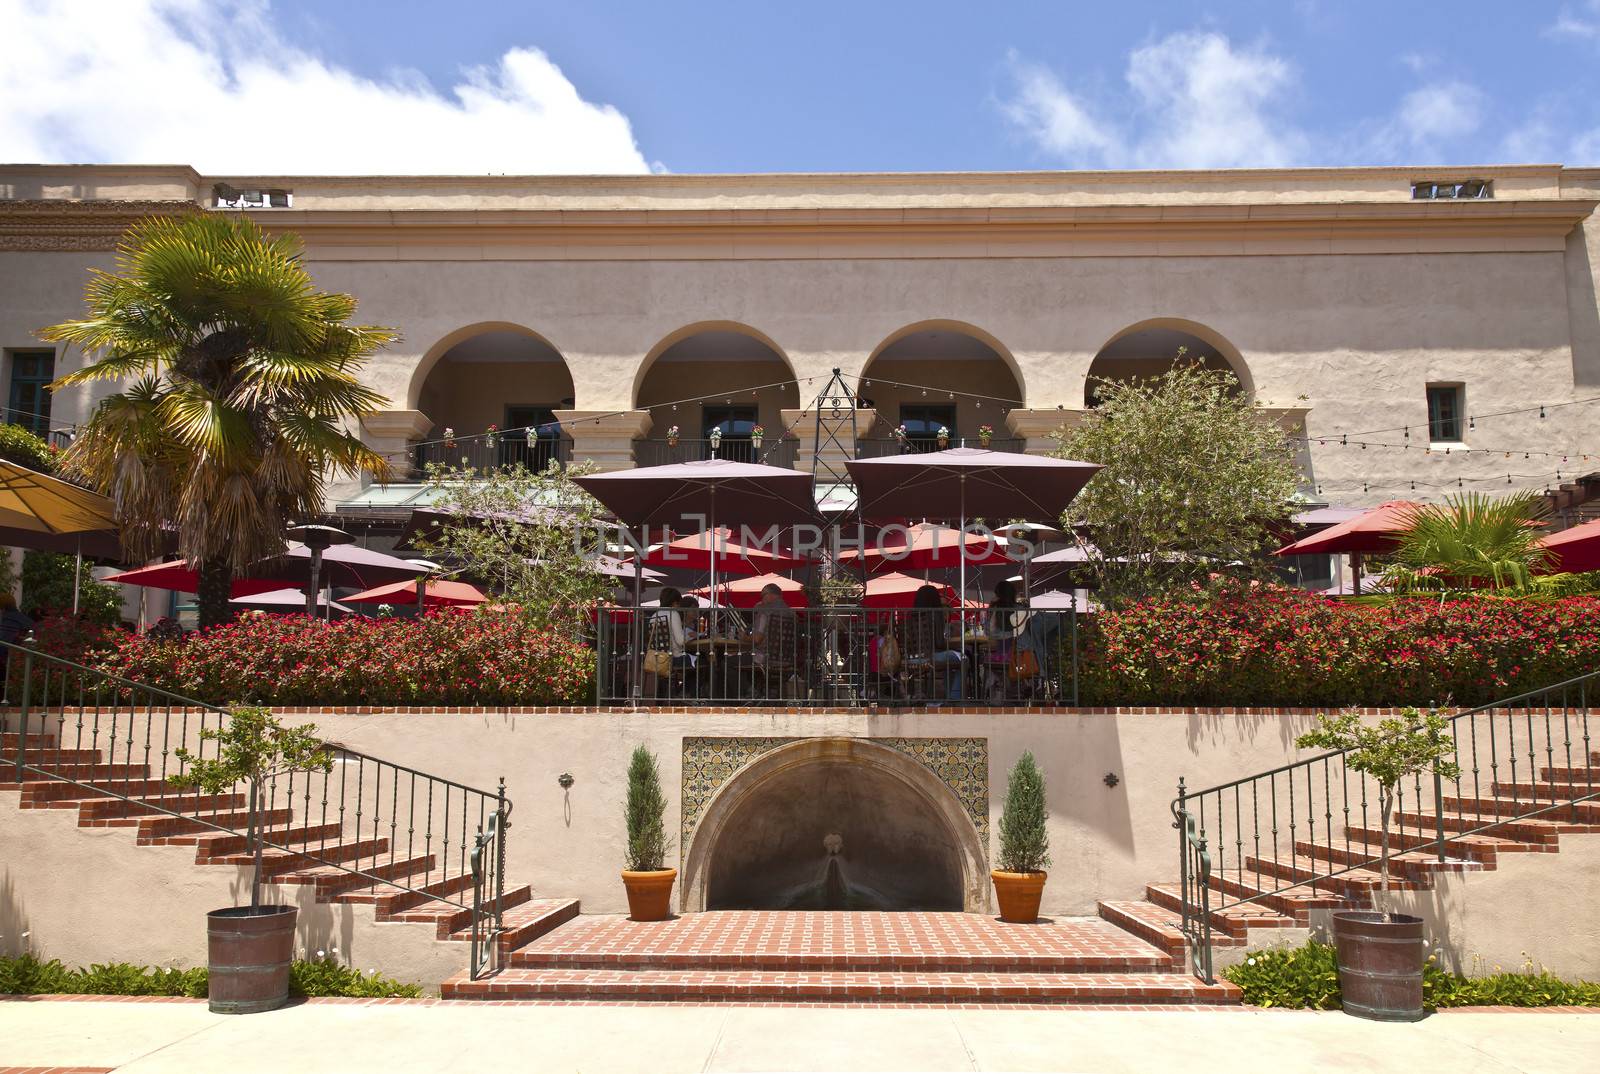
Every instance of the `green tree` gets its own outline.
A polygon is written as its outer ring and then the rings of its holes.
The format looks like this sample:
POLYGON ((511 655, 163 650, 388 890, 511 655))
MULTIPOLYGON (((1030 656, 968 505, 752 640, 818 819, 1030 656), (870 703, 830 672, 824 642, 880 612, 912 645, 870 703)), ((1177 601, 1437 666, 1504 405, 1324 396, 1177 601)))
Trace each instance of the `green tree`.
POLYGON ((266 708, 249 706, 235 706, 225 726, 200 730, 200 740, 218 742, 216 756, 205 759, 180 746, 174 753, 185 766, 183 772, 166 778, 174 786, 196 788, 213 795, 229 792, 242 781, 249 787, 249 838, 255 854, 250 906, 259 909, 262 874, 263 826, 261 822, 265 783, 276 775, 294 772, 331 771, 333 761, 326 744, 317 738, 313 724, 287 728, 266 708))
POLYGON ((245 217, 206 213, 145 221, 131 229, 119 249, 116 272, 92 270, 86 293, 88 316, 42 330, 41 338, 77 345, 95 360, 55 382, 54 388, 106 380, 135 382, 101 402, 63 457, 63 470, 88 482, 115 501, 126 555, 139 562, 160 554, 164 528, 176 528, 180 553, 198 565, 200 626, 207 627, 227 620, 230 582, 250 564, 283 551, 285 526, 322 512, 324 482, 330 474, 387 474, 387 463, 344 429, 344 423, 388 403, 384 396, 361 385, 357 376, 365 358, 397 337, 392 329, 347 324, 357 308, 352 296, 316 290, 293 235, 269 236, 245 217))
POLYGON ((1448 759, 1456 748, 1449 721, 1437 711, 1422 712, 1415 708, 1406 708, 1398 717, 1385 719, 1375 725, 1364 724, 1356 713, 1322 716, 1316 729, 1299 736, 1295 742, 1300 749, 1316 748, 1341 751, 1346 768, 1369 776, 1379 785, 1381 901, 1378 910, 1389 913, 1389 825, 1396 794, 1403 780, 1422 773, 1437 771, 1443 779, 1454 780, 1460 777, 1459 765, 1448 759))
POLYGON ((1050 863, 1044 779, 1030 750, 1022 754, 1010 772, 1007 791, 1000 824, 1000 844, 999 865, 1003 871, 1023 873, 1044 871, 1050 863))
POLYGON ((0 424, 0 458, 45 473, 53 473, 56 468, 56 454, 45 441, 30 429, 19 424, 0 424))
POLYGON ((427 556, 497 592, 520 613, 544 621, 564 621, 575 628, 587 623, 588 609, 611 592, 615 584, 597 570, 596 557, 605 550, 598 503, 571 479, 592 471, 592 464, 577 465, 564 470, 554 461, 545 471, 532 471, 518 464, 479 473, 467 467, 430 466, 430 506, 453 517, 416 542, 427 556))
POLYGON ((1383 576, 1389 589, 1400 592, 1468 590, 1530 590, 1534 572, 1548 563, 1551 555, 1539 544, 1542 534, 1533 524, 1541 515, 1543 499, 1532 492, 1495 498, 1475 491, 1448 498, 1445 504, 1420 507, 1401 539, 1383 576))
MULTIPOLYGON (((74 605, 74 576, 79 570, 74 556, 29 549, 23 557, 20 604, 26 610, 37 608, 60 614, 72 614, 74 605)), ((86 564, 82 567, 78 590, 78 614, 91 622, 112 626, 120 622, 122 617, 122 595, 116 586, 96 581, 92 576, 90 566, 86 564)))
POLYGON ((1111 607, 1174 589, 1208 584, 1214 576, 1267 577, 1271 572, 1269 552, 1280 543, 1301 480, 1292 446, 1282 430, 1241 395, 1233 374, 1185 362, 1180 348, 1178 365, 1163 377, 1125 382, 1095 379, 1098 404, 1080 427, 1059 431, 1057 457, 1100 463, 1106 468, 1083 490, 1063 517, 1063 525, 1087 528, 1093 545, 1085 568, 1103 603, 1111 607))
POLYGON ((664 821, 666 805, 661 786, 656 758, 641 744, 633 751, 628 771, 628 787, 625 810, 627 842, 626 866, 629 871, 653 871, 663 869, 668 844, 664 821))

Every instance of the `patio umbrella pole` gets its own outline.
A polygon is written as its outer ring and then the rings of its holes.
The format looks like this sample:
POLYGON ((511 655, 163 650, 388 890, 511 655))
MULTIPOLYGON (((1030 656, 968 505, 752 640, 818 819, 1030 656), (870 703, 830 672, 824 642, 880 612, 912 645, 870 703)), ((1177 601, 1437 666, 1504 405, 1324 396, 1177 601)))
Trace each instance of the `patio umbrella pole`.
POLYGON ((718 535, 716 519, 716 485, 713 481, 709 486, 709 523, 710 527, 709 540, 711 554, 710 561, 710 596, 712 604, 709 613, 710 634, 714 637, 717 633, 717 539, 718 535))
POLYGON ((82 540, 81 535, 77 538, 76 548, 73 599, 73 615, 77 615, 79 611, 82 562, 82 540))
POLYGON ((322 557, 322 549, 312 544, 311 553, 310 584, 307 591, 307 605, 306 612, 309 617, 315 618, 317 614, 317 599, 320 586, 320 573, 322 557))
MULTIPOLYGON (((960 646, 959 652, 963 662, 966 656, 965 643, 966 639, 965 606, 966 557, 965 550, 965 496, 966 472, 961 472, 959 479, 959 495, 960 525, 957 544, 960 561, 960 589, 958 595, 958 615, 960 646)), ((964 663, 959 666, 959 674, 965 675, 964 663)))

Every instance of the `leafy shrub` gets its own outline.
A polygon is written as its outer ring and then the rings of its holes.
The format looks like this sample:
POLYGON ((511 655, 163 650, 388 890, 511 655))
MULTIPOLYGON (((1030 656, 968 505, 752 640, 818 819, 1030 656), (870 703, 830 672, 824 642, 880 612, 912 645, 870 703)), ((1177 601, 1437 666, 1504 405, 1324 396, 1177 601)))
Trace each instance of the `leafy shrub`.
POLYGON ((1011 872, 1036 872, 1044 870, 1050 863, 1046 825, 1046 811, 1044 781, 1031 752, 1024 752, 1010 772, 1007 793, 1000 823, 1000 843, 999 868, 1011 872))
MULTIPOLYGON (((1304 946, 1252 952, 1245 961, 1223 970, 1221 975, 1243 989, 1245 1003, 1255 1006, 1326 1010, 1342 1008, 1342 994, 1338 976, 1336 950, 1332 945, 1310 941, 1304 946)), ((1467 1006, 1600 1006, 1600 982, 1566 982, 1528 964, 1520 971, 1469 977, 1443 970, 1431 956, 1424 965, 1424 1006, 1431 1010, 1467 1006)))
MULTIPOLYGON (((68 969, 58 960, 43 961, 31 954, 10 958, 0 957, 0 994, 57 994, 207 997, 209 973, 204 966, 187 969, 150 967, 124 963, 95 964, 87 968, 68 969)), ((290 995, 313 997, 420 997, 423 993, 419 986, 389 979, 375 972, 369 974, 329 961, 294 961, 290 967, 290 995)))
MULTIPOLYGON (((74 586, 74 575, 78 568, 74 556, 31 550, 23 557, 21 606, 25 609, 41 608, 59 615, 72 615, 74 586)), ((97 624, 115 627, 122 619, 122 593, 113 585, 96 581, 91 575, 91 565, 84 564, 78 588, 78 616, 97 624)))
POLYGON ((40 437, 24 426, 6 423, 0 425, 0 458, 44 473, 53 473, 56 467, 57 452, 40 437))
POLYGON ((627 838, 626 866, 629 871, 661 870, 664 865, 667 842, 664 821, 666 804, 662 793, 656 759, 642 744, 634 750, 630 761, 625 815, 627 838))
MULTIPOLYGON (((120 639, 131 636, 115 628, 69 616, 45 616, 33 627, 33 640, 22 644, 52 656, 77 663, 95 666, 116 652, 120 639)), ((62 689, 76 690, 76 678, 69 672, 64 680, 59 669, 40 661, 33 664, 31 701, 36 704, 59 703, 62 689)), ((7 664, 8 696, 15 701, 21 698, 21 685, 27 663, 21 654, 12 653, 7 664)))
POLYGON ((1483 598, 1454 600, 1404 599, 1377 605, 1350 604, 1287 590, 1243 590, 1206 598, 1157 598, 1099 614, 1082 629, 1081 688, 1085 704, 1289 705, 1298 706, 1481 704, 1584 674, 1600 664, 1600 597, 1568 597, 1550 601, 1483 598))
POLYGON ((270 705, 317 704, 444 705, 548 704, 585 700, 592 695, 594 652, 570 635, 510 614, 445 612, 404 619, 351 618, 328 624, 302 616, 252 615, 179 641, 129 636, 101 667, 129 679, 218 704, 239 700, 270 705))

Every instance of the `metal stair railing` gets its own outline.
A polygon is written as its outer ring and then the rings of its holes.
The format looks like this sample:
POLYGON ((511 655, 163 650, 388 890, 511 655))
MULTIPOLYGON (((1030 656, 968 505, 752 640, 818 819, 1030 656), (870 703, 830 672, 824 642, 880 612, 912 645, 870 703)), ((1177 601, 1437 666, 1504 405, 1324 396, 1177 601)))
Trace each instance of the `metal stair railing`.
POLYGON ((167 777, 182 774, 188 764, 175 753, 182 746, 195 758, 216 757, 221 745, 199 733, 224 727, 231 717, 225 708, 128 680, 20 645, 1 642, 6 659, 5 696, 0 705, 0 769, 20 784, 70 784, 94 793, 70 796, 93 822, 157 817, 156 831, 224 833, 243 837, 237 847, 212 856, 243 858, 258 848, 277 853, 267 859, 268 884, 280 876, 313 871, 306 879, 322 890, 355 891, 372 885, 415 906, 434 900, 466 912, 471 935, 470 974, 474 979, 498 972, 505 892, 506 833, 512 806, 503 780, 490 792, 328 742, 333 764, 328 772, 287 772, 268 778, 261 802, 251 802, 243 792, 208 795, 169 784, 167 777), (182 823, 159 824, 160 818, 178 818, 182 823))
MULTIPOLYGON (((1233 907, 1260 903, 1281 896, 1332 895, 1352 888, 1347 875, 1380 863, 1379 784, 1345 765, 1345 751, 1333 751, 1202 790, 1188 790, 1181 778, 1171 808, 1179 838, 1181 921, 1192 971, 1207 983, 1213 982, 1211 941, 1214 915, 1233 907)), ((1459 778, 1419 775, 1399 786, 1390 826, 1390 856, 1405 852, 1404 870, 1437 870, 1468 859, 1450 856, 1473 848, 1466 840, 1519 821, 1577 819, 1573 806, 1600 800, 1600 742, 1590 736, 1590 696, 1600 691, 1600 671, 1567 681, 1456 713, 1448 719, 1459 778)))

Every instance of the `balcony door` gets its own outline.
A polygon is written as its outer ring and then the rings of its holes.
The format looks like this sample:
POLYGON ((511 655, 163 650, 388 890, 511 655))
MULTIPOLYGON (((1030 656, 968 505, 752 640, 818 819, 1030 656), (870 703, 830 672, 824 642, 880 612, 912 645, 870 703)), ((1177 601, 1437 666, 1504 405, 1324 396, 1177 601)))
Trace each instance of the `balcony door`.
POLYGON ((706 457, 741 462, 759 462, 752 443, 752 432, 758 422, 757 408, 753 406, 708 406, 703 408, 703 425, 706 444, 706 457), (712 449, 712 442, 719 439, 718 447, 712 449))
POLYGON ((510 405, 506 407, 505 433, 500 442, 500 465, 521 465, 535 472, 546 470, 551 461, 560 459, 561 428, 557 421, 552 407, 539 405, 510 405))
POLYGON ((939 449, 937 437, 941 428, 946 430, 951 441, 955 442, 958 436, 956 425, 956 407, 952 405, 905 404, 900 407, 900 425, 905 428, 908 447, 914 452, 931 452, 939 449))

